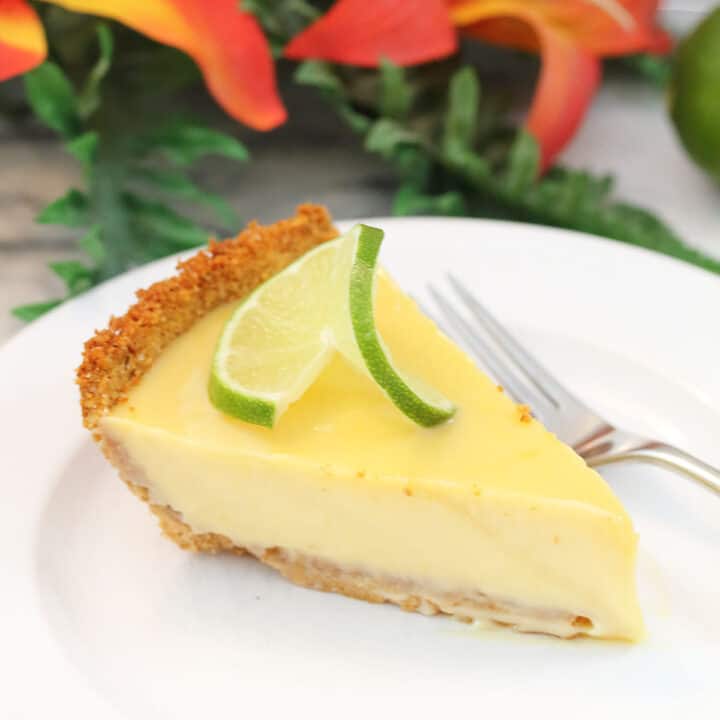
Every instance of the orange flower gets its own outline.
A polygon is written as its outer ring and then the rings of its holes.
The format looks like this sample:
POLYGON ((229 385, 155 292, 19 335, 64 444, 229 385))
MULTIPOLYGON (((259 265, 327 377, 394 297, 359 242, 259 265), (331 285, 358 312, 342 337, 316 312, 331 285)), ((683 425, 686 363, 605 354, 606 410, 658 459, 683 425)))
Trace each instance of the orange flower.
POLYGON ((0 0, 0 81, 27 71, 42 61, 46 53, 46 46, 45 37, 35 11, 23 0, 0 0))
POLYGON ((663 53, 670 48, 670 37, 654 24, 658 0, 448 0, 452 21, 468 35, 494 43, 540 53, 542 66, 538 83, 527 120, 527 126, 541 145, 543 167, 547 167, 576 131, 594 94, 601 76, 601 57, 645 51, 663 53))
MULTIPOLYGON (((312 58, 363 66, 376 66, 384 56, 401 65, 425 62, 450 54, 456 48, 455 23, 464 33, 487 41, 540 53, 542 62, 540 77, 526 125, 540 143, 543 167, 547 167, 576 131, 599 83, 602 57, 643 51, 664 52, 670 47, 669 37, 654 24, 658 0, 338 0, 326 14, 289 42, 283 54, 292 59, 312 58)), ((285 121, 285 112, 276 90, 273 62, 263 33, 253 15, 242 11, 237 0, 49 0, 68 9, 111 17, 157 40, 187 52, 199 63, 211 92, 230 115, 258 129, 269 129, 285 121)), ((28 69, 45 57, 45 42, 37 17, 24 0, 0 0, 0 80, 28 69)))
MULTIPOLYGON (((162 43, 178 48, 193 57, 202 70, 208 89, 229 114, 254 128, 264 130, 277 126, 285 120, 286 114, 277 92, 273 62, 266 39, 254 16, 241 10, 239 0, 48 0, 69 10, 98 15, 116 20, 162 43)), ((0 0, 0 80, 27 71, 43 60, 46 52, 44 35, 39 20, 25 0, 0 0)))

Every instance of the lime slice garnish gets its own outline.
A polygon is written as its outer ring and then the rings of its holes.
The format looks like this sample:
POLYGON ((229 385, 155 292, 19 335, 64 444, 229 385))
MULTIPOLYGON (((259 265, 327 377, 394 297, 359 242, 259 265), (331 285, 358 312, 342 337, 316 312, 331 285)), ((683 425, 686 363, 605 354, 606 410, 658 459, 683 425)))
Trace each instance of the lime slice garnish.
POLYGON ((209 388, 211 402, 223 412, 251 423, 272 427, 290 404, 299 398, 317 377, 337 350, 358 370, 372 377, 392 402, 408 417, 422 426, 432 426, 448 420, 454 413, 455 405, 420 380, 407 376, 395 367, 390 352, 377 331, 374 318, 374 289, 378 269, 377 258, 384 234, 382 230, 357 224, 347 233, 310 251, 259 287, 239 305, 224 328, 213 360, 209 388))

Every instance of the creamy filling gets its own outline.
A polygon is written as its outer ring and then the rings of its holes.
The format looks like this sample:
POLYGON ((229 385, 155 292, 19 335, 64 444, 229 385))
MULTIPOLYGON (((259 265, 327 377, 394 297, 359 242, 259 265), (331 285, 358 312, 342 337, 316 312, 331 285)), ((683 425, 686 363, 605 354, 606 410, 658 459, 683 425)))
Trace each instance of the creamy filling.
POLYGON ((417 480, 411 490, 403 479, 366 474, 359 483, 357 475, 330 467, 320 467, 279 456, 267 457, 241 453, 231 448, 211 450, 165 431, 110 417, 102 421, 102 431, 130 457, 139 477, 145 478, 153 502, 175 508, 194 531, 224 534, 240 547, 280 547, 382 575, 407 579, 437 590, 472 589, 517 605, 587 617, 594 622, 589 634, 635 639, 643 632, 634 587, 635 537, 625 521, 610 513, 562 500, 533 499, 530 503, 525 496, 417 480))

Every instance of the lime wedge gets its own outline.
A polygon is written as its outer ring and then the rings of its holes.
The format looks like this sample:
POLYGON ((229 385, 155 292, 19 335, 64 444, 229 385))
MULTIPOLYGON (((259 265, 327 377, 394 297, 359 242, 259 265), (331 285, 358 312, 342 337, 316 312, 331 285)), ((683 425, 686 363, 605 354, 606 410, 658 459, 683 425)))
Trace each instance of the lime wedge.
POLYGON ((410 419, 423 426, 429 427, 447 421, 456 409, 445 397, 418 379, 409 377, 396 368, 389 351, 376 329, 374 318, 374 293, 378 255, 384 234, 382 230, 357 224, 347 233, 310 251, 259 287, 239 305, 224 328, 213 360, 209 388, 210 401, 223 412, 251 423, 271 428, 290 404, 299 398, 318 376, 336 350, 354 366, 374 379, 392 402, 410 419))

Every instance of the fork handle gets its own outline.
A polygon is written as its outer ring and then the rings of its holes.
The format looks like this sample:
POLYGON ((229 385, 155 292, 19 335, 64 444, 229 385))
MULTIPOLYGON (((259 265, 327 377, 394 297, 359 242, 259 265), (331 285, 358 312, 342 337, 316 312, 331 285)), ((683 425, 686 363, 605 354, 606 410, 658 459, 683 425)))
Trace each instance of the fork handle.
POLYGON ((701 460, 673 446, 662 443, 651 443, 645 446, 607 455, 600 454, 588 459, 589 464, 597 466, 622 461, 633 460, 645 462, 682 473, 720 496, 720 470, 701 460))

